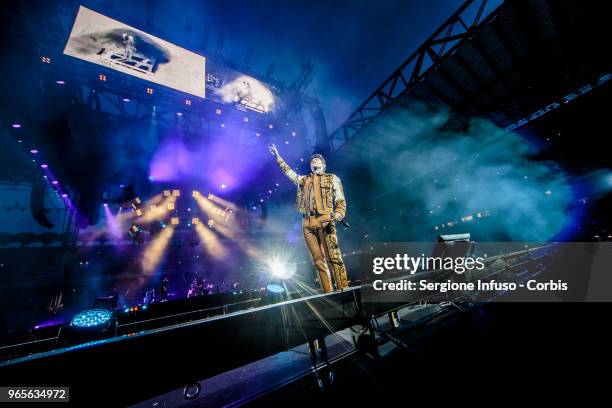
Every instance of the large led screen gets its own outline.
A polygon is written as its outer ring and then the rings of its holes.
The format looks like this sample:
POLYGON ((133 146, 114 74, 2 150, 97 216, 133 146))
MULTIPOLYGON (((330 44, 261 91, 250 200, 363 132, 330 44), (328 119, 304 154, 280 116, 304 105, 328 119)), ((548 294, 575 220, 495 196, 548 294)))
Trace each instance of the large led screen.
POLYGON ((274 111, 275 107, 275 97, 270 87, 266 84, 254 78, 209 60, 207 66, 206 80, 207 94, 207 98, 219 103, 232 104, 262 113, 269 113, 274 111))
POLYGON ((123 73, 204 98, 205 94, 205 58, 199 55, 103 15, 81 6, 78 13, 64 51, 65 54, 113 69, 123 73))

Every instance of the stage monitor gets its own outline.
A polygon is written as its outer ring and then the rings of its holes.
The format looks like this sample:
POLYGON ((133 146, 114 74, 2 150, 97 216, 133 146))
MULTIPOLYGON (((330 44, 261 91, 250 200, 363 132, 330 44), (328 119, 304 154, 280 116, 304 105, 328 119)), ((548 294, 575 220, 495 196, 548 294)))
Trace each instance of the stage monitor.
POLYGON ((455 258, 470 256, 473 253, 474 247, 470 241, 470 234, 468 233, 461 234, 439 235, 436 243, 432 252, 432 257, 438 257, 442 258, 446 257, 455 258))
POLYGON ((80 7, 63 54, 90 62, 161 85, 183 92, 205 98, 205 58, 201 56, 82 6, 80 7))

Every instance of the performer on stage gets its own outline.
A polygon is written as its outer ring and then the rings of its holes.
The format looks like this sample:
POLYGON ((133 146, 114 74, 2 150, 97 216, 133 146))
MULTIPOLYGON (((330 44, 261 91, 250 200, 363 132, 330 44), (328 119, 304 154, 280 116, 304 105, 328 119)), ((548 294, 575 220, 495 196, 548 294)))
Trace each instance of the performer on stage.
POLYGON ((336 287, 339 290, 348 287, 348 283, 346 271, 338 244, 335 222, 343 219, 346 213, 346 202, 341 182, 336 175, 325 172, 326 164, 322 154, 313 154, 310 159, 311 173, 307 175, 297 175, 285 162, 280 156, 276 147, 272 144, 269 149, 284 173, 297 187, 297 193, 296 206, 303 216, 302 228, 305 242, 309 250, 324 293, 333 291, 330 273, 330 268, 333 275, 336 287))

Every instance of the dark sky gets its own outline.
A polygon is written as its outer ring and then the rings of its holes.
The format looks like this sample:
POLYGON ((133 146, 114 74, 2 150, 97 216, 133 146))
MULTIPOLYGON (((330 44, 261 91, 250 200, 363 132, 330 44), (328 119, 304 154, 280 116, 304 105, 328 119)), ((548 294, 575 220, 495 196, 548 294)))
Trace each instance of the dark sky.
MULTIPOLYGON (((324 0, 226 0, 222 1, 184 0, 155 0, 155 32, 169 41, 199 51, 204 25, 209 22, 213 29, 208 43, 210 52, 214 51, 220 32, 225 33, 226 39, 223 54, 227 59, 241 64, 249 46, 254 52, 250 68, 255 72, 264 73, 271 60, 277 60, 274 77, 289 83, 299 74, 301 61, 311 58, 317 63, 318 74, 308 91, 322 101, 328 121, 328 130, 332 131, 398 66, 462 4, 465 0, 346 0, 342 1, 324 0), (192 19, 191 41, 186 40, 185 29, 188 19, 192 19)), ((112 10, 108 8, 109 2, 97 0, 83 3, 95 10, 143 28, 146 20, 146 0, 114 1, 112 10)), ((492 10, 500 1, 489 1, 486 12, 492 10)))

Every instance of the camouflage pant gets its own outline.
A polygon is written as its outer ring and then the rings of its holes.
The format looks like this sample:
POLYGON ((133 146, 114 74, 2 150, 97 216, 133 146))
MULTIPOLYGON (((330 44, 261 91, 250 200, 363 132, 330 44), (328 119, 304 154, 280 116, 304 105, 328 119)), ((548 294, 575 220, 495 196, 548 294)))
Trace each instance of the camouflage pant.
POLYGON ((335 224, 328 222, 330 216, 321 216, 304 218, 303 227, 304 239, 309 250, 321 284, 324 292, 330 292, 333 290, 330 271, 337 290, 348 287, 348 282, 346 270, 338 243, 335 224))

